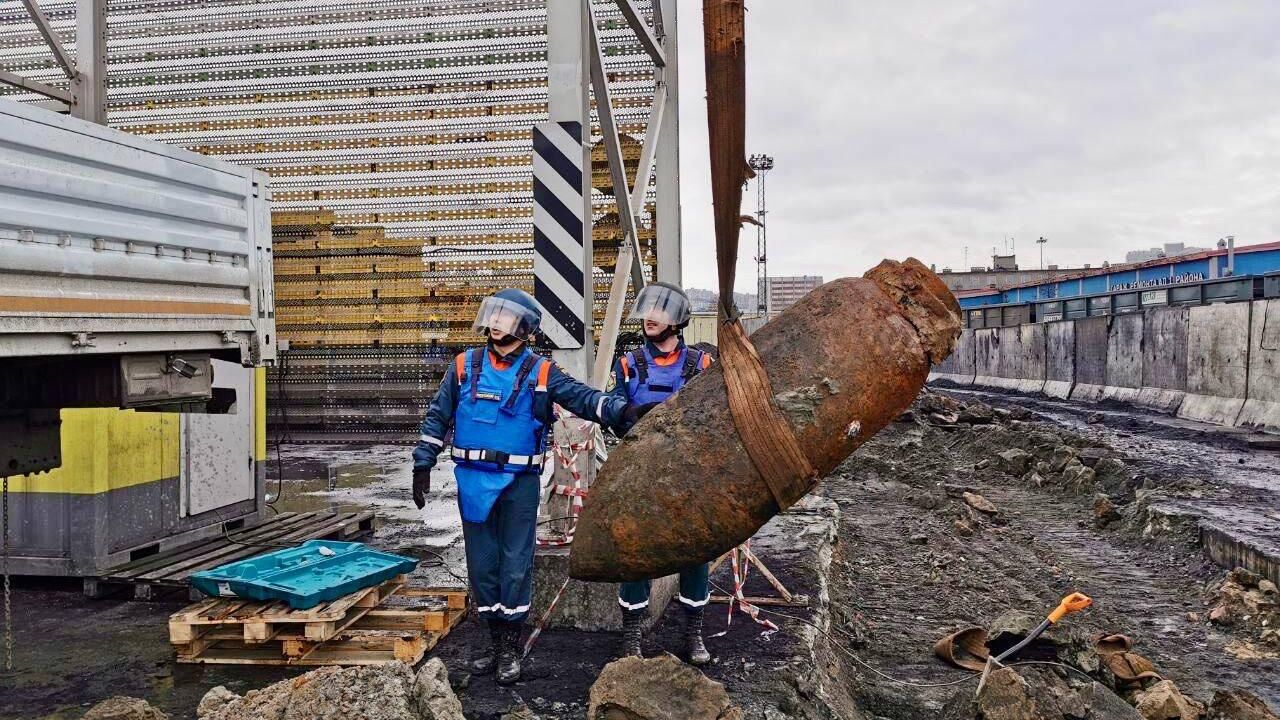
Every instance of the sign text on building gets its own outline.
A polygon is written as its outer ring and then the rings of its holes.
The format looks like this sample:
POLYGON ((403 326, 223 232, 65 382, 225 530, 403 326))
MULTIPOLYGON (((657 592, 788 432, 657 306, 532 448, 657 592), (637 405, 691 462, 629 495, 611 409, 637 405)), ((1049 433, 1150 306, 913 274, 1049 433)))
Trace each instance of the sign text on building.
POLYGON ((1138 280, 1133 282, 1118 284, 1111 287, 1112 290, 1124 290, 1196 282, 1204 281, 1206 278, 1204 273, 1200 272, 1190 272, 1147 280, 1138 280))

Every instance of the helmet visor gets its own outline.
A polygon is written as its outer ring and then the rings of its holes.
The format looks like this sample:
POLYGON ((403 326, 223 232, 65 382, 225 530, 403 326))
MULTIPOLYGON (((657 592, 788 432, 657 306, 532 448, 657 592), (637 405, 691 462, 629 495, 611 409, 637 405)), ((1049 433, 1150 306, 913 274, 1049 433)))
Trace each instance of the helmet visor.
POLYGON ((629 319, 648 320, 674 326, 680 326, 690 319, 690 305, 684 294, 671 288, 655 284, 644 286, 636 298, 629 319))
POLYGON ((483 299, 472 329, 483 334, 492 329, 526 341, 536 319, 534 312, 520 304, 500 298, 491 296, 483 299))

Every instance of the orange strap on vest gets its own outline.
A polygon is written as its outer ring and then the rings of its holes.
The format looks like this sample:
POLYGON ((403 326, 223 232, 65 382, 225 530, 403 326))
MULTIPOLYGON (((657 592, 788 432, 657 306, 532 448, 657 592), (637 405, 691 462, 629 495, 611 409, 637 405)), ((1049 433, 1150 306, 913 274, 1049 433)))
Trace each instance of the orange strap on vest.
POLYGON ((465 372, 466 354, 465 352, 457 354, 455 365, 456 373, 459 384, 461 385, 465 372))
POLYGON ((552 361, 544 360, 538 368, 536 391, 546 391, 549 379, 550 372, 553 364, 552 361))

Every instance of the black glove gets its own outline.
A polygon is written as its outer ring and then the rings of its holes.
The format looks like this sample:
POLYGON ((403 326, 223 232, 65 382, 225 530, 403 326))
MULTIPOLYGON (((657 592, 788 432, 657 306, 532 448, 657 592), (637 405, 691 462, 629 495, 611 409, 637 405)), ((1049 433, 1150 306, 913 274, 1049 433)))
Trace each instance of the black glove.
POLYGON ((426 496, 430 491, 430 475, 431 469, 423 467, 414 467, 413 472, 412 492, 414 504, 420 509, 424 508, 426 503, 426 496))
POLYGON ((642 404, 630 403, 624 409, 621 427, 620 426, 621 434, 624 435, 641 419, 661 403, 654 402, 642 404))

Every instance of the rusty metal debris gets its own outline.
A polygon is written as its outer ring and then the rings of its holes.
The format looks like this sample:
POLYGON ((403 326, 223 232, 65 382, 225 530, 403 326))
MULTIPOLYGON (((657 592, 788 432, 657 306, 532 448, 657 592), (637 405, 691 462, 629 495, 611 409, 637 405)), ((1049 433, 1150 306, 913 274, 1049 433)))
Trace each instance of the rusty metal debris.
MULTIPOLYGON (((817 476, 825 475, 910 405, 925 382, 931 363, 949 355, 960 329, 959 305, 941 280, 920 263, 912 258, 904 262, 884 261, 862 278, 842 278, 819 287, 751 336, 774 391, 773 404, 782 412, 817 476)), ((582 580, 619 581, 662 576, 714 558, 748 539, 780 509, 771 490, 750 459, 731 418, 722 367, 709 369, 641 421, 605 464, 591 490, 578 525, 570 561, 570 575, 582 580)))

